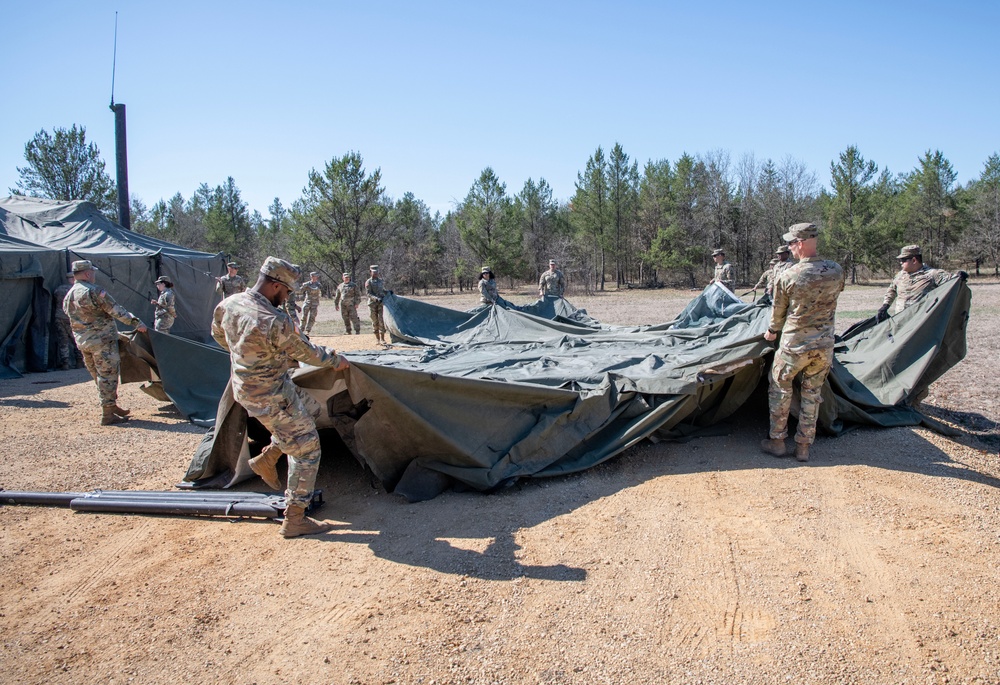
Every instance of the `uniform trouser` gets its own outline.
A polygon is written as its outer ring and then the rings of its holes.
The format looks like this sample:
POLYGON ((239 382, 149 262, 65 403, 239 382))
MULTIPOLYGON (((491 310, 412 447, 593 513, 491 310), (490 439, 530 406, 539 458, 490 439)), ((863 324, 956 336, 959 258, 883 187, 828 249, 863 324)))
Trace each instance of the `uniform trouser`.
POLYGON ((315 323, 318 312, 318 302, 314 303, 305 302, 302 306, 302 329, 304 333, 309 333, 315 323))
POLYGON ((794 354, 779 348, 774 357, 769 388, 770 438, 782 440, 788 436, 787 425, 793 391, 793 379, 801 372, 800 395, 800 405, 795 442, 808 445, 814 443, 822 388, 832 364, 833 347, 794 354))
POLYGON ((353 306, 341 306, 341 313, 346 332, 350 334, 352 323, 354 328, 355 333, 360 333, 360 318, 357 311, 357 305, 353 306))
POLYGON ((174 317, 158 317, 154 319, 154 329, 158 332, 168 334, 175 320, 174 317))
POLYGON ((55 319, 55 329, 57 344, 58 361, 60 365, 69 366, 75 361, 76 354, 75 344, 72 333, 70 319, 58 318, 55 319))
POLYGON ((91 344, 81 347, 85 366, 95 380, 102 406, 108 406, 116 404, 119 379, 120 359, 117 339, 104 344, 91 344))
POLYGON ((262 398, 262 405, 236 397, 247 410, 248 414, 258 419, 271 433, 271 442, 287 455, 288 461, 287 489, 285 493, 286 504, 307 507, 311 501, 321 457, 320 441, 315 422, 322 408, 310 395, 286 379, 281 392, 275 397, 262 398))
POLYGON ((377 336, 385 330, 383 315, 383 302, 371 302, 369 304, 370 316, 373 327, 373 331, 377 336))

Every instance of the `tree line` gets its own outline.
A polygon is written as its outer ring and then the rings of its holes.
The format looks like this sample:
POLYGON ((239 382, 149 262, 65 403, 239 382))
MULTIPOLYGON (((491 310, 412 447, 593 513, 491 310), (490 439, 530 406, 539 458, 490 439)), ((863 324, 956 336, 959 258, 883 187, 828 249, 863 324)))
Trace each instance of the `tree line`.
MULTIPOLYGON (((393 288, 400 292, 472 288, 482 265, 489 265, 509 285, 537 280, 550 258, 556 258, 572 286, 589 292, 614 287, 702 286, 711 275, 711 249, 724 248, 740 283, 753 283, 768 264, 787 225, 808 220, 821 226, 821 252, 843 264, 853 283, 894 272, 897 248, 906 243, 921 243, 926 263, 1000 275, 1000 154, 991 154, 978 177, 963 185, 942 151, 926 150, 912 171, 894 174, 849 145, 830 165, 829 190, 822 187, 816 174, 790 156, 778 162, 746 154, 734 162, 725 150, 649 161, 641 168, 617 142, 608 152, 599 146, 578 171, 573 197, 559 201, 545 178, 530 179, 514 194, 489 166, 473 181, 464 199, 442 217, 410 192, 395 200, 385 190, 380 169, 368 170, 360 153, 350 151, 309 172, 303 194, 287 207, 276 197, 265 216, 248 208, 233 177, 214 187, 204 182, 187 199, 180 193, 148 206, 134 194, 130 199, 133 230, 194 249, 222 253, 246 265, 257 265, 269 254, 280 255, 339 282, 342 271, 362 278, 369 263, 379 263, 393 288)), ((117 212, 116 190, 95 145, 86 143, 84 127, 39 132, 25 147, 26 164, 12 193, 65 200, 88 199, 113 218, 117 212)))

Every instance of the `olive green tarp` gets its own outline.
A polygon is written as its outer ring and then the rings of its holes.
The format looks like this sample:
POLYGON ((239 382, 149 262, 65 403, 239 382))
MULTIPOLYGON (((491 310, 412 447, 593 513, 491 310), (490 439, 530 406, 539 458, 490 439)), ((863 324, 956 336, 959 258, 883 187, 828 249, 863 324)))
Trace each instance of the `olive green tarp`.
MULTIPOLYGON (((675 321, 654 326, 604 326, 559 299, 547 298, 525 308, 502 304, 463 313, 392 295, 385 299, 386 322, 394 339, 422 344, 421 348, 347 355, 352 364, 347 372, 306 368, 295 371, 294 380, 325 407, 317 426, 335 431, 343 444, 391 490, 413 501, 432 497, 455 483, 485 492, 519 478, 552 476, 582 470, 607 460, 640 440, 686 436, 728 417, 746 401, 766 373, 773 345, 762 340, 771 314, 767 302, 744 303, 716 284, 697 297, 675 321)), ((839 341, 820 416, 820 427, 835 434, 854 424, 890 426, 919 424, 923 419, 909 404, 925 387, 964 356, 970 293, 964 282, 954 280, 941 286, 915 306, 881 324, 866 322, 839 341)), ((218 406, 216 426, 196 452, 185 479, 195 485, 231 485, 252 475, 246 464, 255 427, 226 389, 218 406)), ((761 415, 762 435, 768 419, 761 415)))

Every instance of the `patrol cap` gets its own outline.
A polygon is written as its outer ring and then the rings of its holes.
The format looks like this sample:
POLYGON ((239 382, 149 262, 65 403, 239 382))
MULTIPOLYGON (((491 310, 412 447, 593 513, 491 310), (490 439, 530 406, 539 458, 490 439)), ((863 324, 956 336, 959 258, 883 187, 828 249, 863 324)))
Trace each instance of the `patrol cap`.
POLYGON ((350 273, 344 272, 342 275, 343 278, 350 278, 350 273))
POLYGON ((77 260, 72 262, 71 269, 74 274, 90 270, 100 270, 94 266, 90 260, 77 260))
POLYGON ((790 254, 790 248, 786 245, 782 245, 776 249, 775 252, 776 255, 781 255, 790 254))
POLYGON ((319 272, 313 271, 314 272, 310 272, 309 276, 311 277, 316 276, 318 277, 320 274, 319 272))
POLYGON ((168 287, 172 287, 173 283, 165 276, 161 276, 153 282, 156 283, 163 283, 168 287))
POLYGON ((720 248, 719 248, 712 251, 712 257, 714 257, 720 255, 724 255, 725 253, 724 249, 720 248))
POLYGON ((798 223, 789 227, 788 232, 783 235, 782 239, 788 242, 806 240, 818 237, 818 229, 815 224, 806 222, 807 223, 798 223))
POLYGON ((283 284, 291 290, 294 290, 294 284, 301 275, 300 269, 295 265, 285 260, 271 256, 267 256, 259 272, 266 276, 283 284))
POLYGON ((481 269, 481 273, 491 273, 491 268, 488 266, 483 266, 481 269))
POLYGON ((374 272, 378 272, 380 270, 379 269, 378 265, 370 265, 369 270, 374 272))
POLYGON ((907 245, 902 248, 899 255, 897 256, 897 260, 905 260, 915 256, 916 257, 922 257, 921 247, 918 245, 907 245))
POLYGON ((557 263, 556 260, 552 259, 551 258, 548 262, 549 266, 558 264, 557 263))
POLYGON ((239 267, 238 263, 234 262, 228 262, 226 266, 230 268, 238 269, 239 267))

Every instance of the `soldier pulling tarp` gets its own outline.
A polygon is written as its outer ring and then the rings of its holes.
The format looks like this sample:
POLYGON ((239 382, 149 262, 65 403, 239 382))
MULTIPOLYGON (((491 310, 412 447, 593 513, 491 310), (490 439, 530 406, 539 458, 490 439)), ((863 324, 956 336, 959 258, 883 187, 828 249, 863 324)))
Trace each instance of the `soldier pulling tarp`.
MULTIPOLYGON (((767 368, 773 346, 762 339, 770 313, 766 302, 747 304, 715 284, 706 289, 672 322, 651 326, 620 327, 601 325, 560 298, 545 298, 528 307, 492 306, 463 313, 388 294, 384 300, 387 326, 394 339, 423 344, 420 348, 348 356, 352 367, 345 373, 305 368, 294 371, 294 380, 326 408, 317 427, 335 432, 327 444, 348 449, 381 480, 386 489, 416 501, 432 497, 456 483, 484 492, 523 477, 544 477, 583 470, 608 459, 643 439, 679 437, 721 421, 738 409, 754 391, 767 368)), ((971 291, 957 278, 936 289, 921 302, 885 322, 856 327, 838 343, 833 370, 824 389, 819 427, 834 435, 855 424, 890 426, 921 424, 923 416, 910 405, 928 385, 963 357, 971 291)), ((217 408, 216 426, 196 452, 185 478, 193 485, 227 486, 253 476, 246 464, 253 451, 254 425, 226 393, 217 408)), ((172 370, 160 365, 160 376, 197 373, 191 366, 172 370)))

